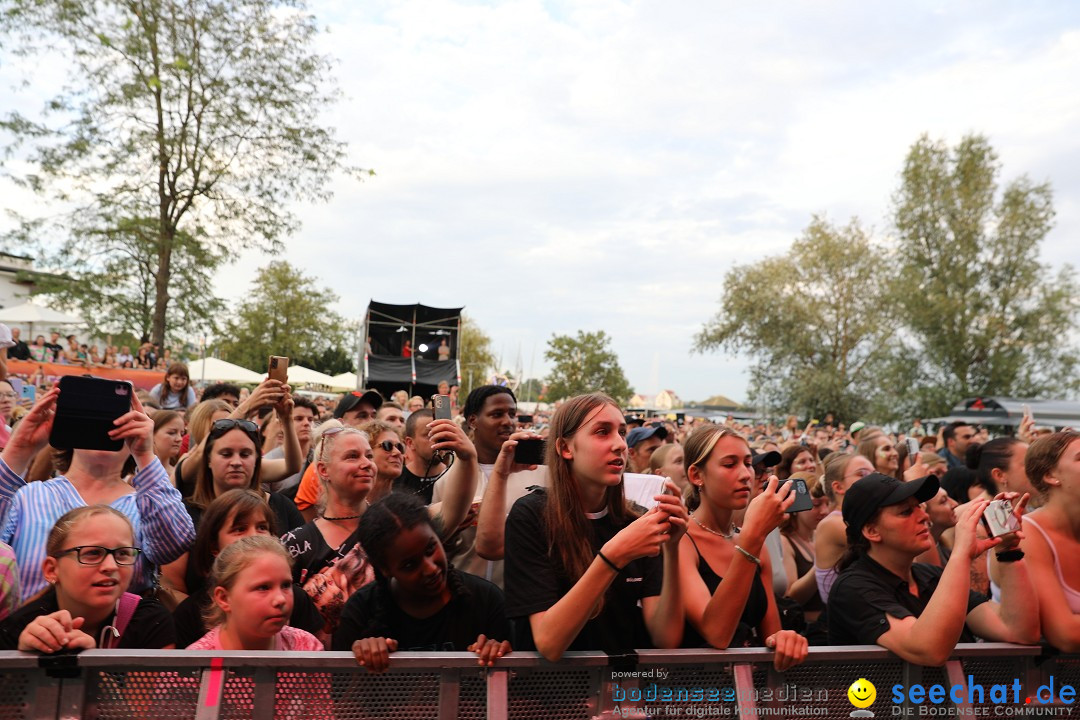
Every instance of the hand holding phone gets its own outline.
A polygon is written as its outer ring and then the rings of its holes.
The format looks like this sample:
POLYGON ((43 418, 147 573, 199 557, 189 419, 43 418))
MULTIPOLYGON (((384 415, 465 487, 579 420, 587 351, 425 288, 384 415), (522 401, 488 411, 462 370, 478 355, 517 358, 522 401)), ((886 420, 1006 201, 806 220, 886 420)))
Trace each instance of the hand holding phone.
POLYGON ((811 497, 805 481, 798 478, 786 480, 777 486, 777 493, 783 484, 791 484, 791 492, 795 497, 794 502, 787 508, 785 512, 790 513, 794 513, 806 511, 813 508, 813 501, 811 497))
POLYGON ((431 399, 434 412, 434 420, 439 420, 444 419, 448 420, 452 419, 451 401, 449 395, 433 395, 431 399))
POLYGON ((546 442, 543 438, 537 437, 518 439, 514 452, 514 464, 529 466, 536 465, 543 465, 545 461, 546 446, 546 442))
POLYGON ((991 501, 984 511, 981 519, 990 537, 995 538, 1018 531, 1021 527, 1020 521, 1015 515, 1012 503, 1007 499, 996 499, 991 501))
POLYGON ((288 380, 287 374, 289 363, 289 358, 282 356, 270 356, 268 363, 268 378, 277 380, 286 385, 288 380))

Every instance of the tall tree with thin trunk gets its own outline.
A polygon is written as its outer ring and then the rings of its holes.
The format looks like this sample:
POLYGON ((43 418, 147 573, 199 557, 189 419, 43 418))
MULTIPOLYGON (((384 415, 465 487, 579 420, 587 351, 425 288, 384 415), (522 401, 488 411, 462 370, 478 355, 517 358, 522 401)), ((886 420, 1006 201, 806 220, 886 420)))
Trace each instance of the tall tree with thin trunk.
MULTIPOLYGON (((66 297, 80 307, 85 272, 93 281, 116 255, 110 242, 145 246, 149 264, 119 263, 109 268, 119 305, 150 286, 153 298, 149 332, 153 342, 163 343, 171 324, 184 331, 206 319, 171 312, 178 296, 197 306, 213 297, 207 284, 185 282, 190 273, 176 273, 193 257, 209 272, 247 247, 276 253, 298 222, 287 206, 290 201, 327 199, 329 179, 339 170, 348 171, 345 145, 316 118, 338 96, 331 83, 330 60, 311 49, 319 27, 302 0, 3 0, 0 4, 0 28, 7 51, 66 60, 71 80, 37 114, 7 113, 0 126, 14 141, 5 149, 29 168, 8 178, 41 195, 52 212, 45 216, 22 216, 7 245, 36 242, 45 264, 65 270, 71 281, 66 297)), ((99 303, 86 303, 88 312, 110 312, 99 303)))

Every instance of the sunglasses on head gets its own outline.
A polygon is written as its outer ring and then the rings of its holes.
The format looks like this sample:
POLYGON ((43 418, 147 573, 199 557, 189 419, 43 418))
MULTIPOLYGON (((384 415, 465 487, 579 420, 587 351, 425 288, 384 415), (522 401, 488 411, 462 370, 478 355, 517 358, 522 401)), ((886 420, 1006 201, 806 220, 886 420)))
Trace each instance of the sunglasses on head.
POLYGON ((227 432, 238 428, 249 434, 258 435, 259 429, 258 425, 252 421, 244 419, 223 418, 216 421, 212 424, 211 431, 212 436, 217 437, 227 432))

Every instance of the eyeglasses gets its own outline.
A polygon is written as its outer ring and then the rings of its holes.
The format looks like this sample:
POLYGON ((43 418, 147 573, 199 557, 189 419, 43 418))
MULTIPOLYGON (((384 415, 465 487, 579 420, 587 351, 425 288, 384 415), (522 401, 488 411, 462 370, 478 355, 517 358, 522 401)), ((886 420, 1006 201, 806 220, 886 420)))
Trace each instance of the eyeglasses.
POLYGON ((377 444, 384 452, 390 453, 395 449, 400 453, 404 454, 405 450, 405 445, 400 442, 396 442, 388 440, 385 440, 377 444))
POLYGON ((219 436, 233 429, 239 428, 249 434, 253 434, 257 436, 259 432, 259 428, 257 424, 249 420, 243 419, 223 418, 213 422, 210 434, 215 437, 219 436))
POLYGON ((0 392, 0 398, 11 399, 15 399, 19 396, 13 392, 0 392))
POLYGON ((93 545, 75 547, 58 552, 57 557, 72 553, 76 553, 76 559, 79 564, 95 566, 104 562, 106 556, 112 555, 117 565, 126 566, 134 565, 138 557, 142 552, 140 548, 130 547, 107 548, 93 545))

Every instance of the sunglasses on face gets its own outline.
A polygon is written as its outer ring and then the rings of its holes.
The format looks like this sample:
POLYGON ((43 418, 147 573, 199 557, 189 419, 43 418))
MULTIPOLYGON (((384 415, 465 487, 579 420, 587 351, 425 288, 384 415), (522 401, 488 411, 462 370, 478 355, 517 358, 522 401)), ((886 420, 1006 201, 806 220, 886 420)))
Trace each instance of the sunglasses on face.
POLYGON ((90 546, 79 546, 58 552, 57 557, 72 553, 76 553, 76 559, 79 564, 96 566, 102 564, 108 555, 112 555, 117 565, 126 566, 134 565, 142 549, 131 547, 106 548, 101 546, 88 545, 90 546))
POLYGON ((396 442, 388 440, 385 440, 377 444, 384 452, 390 453, 395 449, 400 453, 404 454, 405 450, 404 444, 400 442, 396 442))

